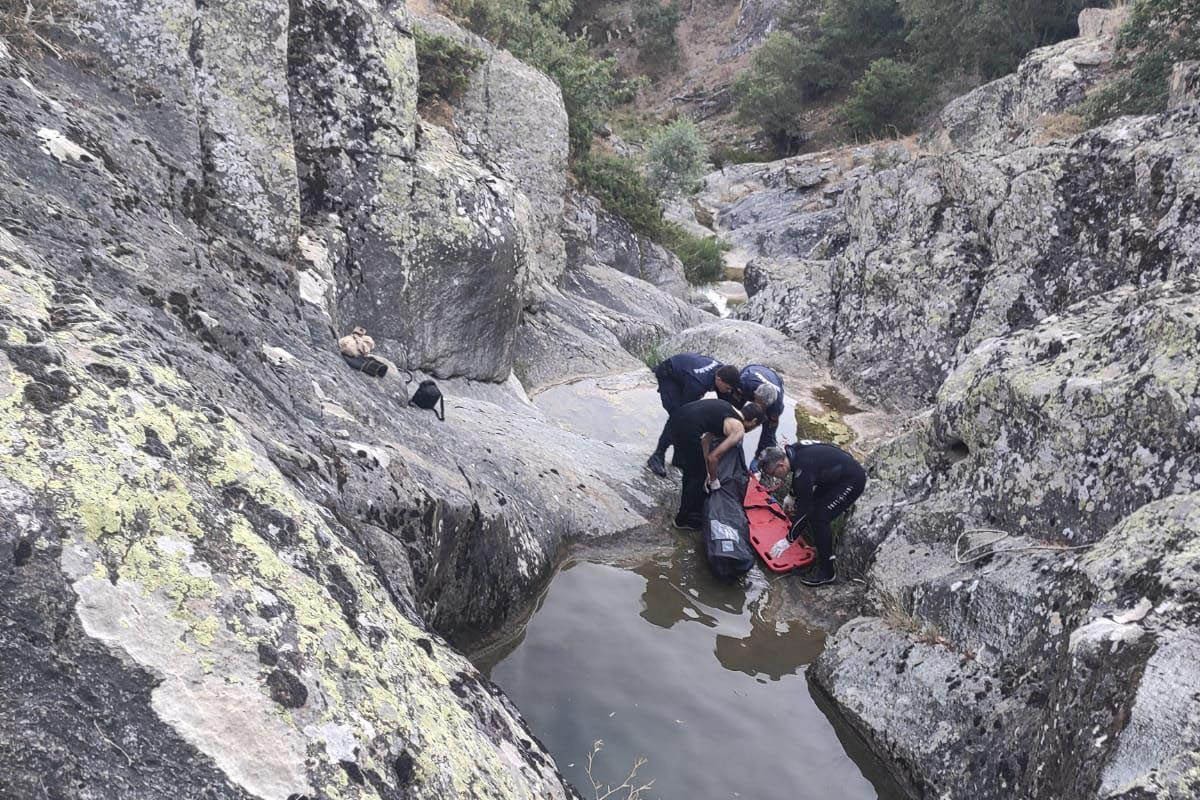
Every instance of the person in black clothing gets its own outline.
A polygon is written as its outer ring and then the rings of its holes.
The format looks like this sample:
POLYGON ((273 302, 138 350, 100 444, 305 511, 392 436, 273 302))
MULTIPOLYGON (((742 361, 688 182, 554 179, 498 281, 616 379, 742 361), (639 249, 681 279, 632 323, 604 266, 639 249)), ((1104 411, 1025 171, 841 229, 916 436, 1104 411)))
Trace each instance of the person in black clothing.
POLYGON ((702 399, 679 407, 672 415, 669 421, 671 440, 675 448, 676 461, 683 471, 680 505, 675 520, 675 528, 700 530, 703 522, 703 507, 706 487, 714 482, 718 463, 724 453, 740 444, 746 433, 761 424, 762 410, 752 403, 746 404, 740 412, 727 402, 719 399, 702 399))
MULTIPOLYGON (((723 365, 713 358, 691 353, 682 353, 662 361, 654 370, 663 407, 670 415, 684 405, 699 400, 714 390, 720 398, 732 404, 737 402, 736 390, 740 377, 740 372, 736 367, 723 365)), ((666 477, 665 453, 672 442, 669 418, 659 438, 655 451, 647 462, 647 466, 657 475, 666 477)))
POLYGON ((818 563, 815 573, 800 580, 807 585, 817 586, 836 582, 836 573, 831 522, 847 511, 863 492, 867 478, 865 470, 852 456, 834 445, 803 441, 783 448, 773 447, 763 451, 758 460, 764 474, 783 479, 790 473, 792 477, 791 494, 794 503, 793 518, 796 522, 786 539, 780 541, 771 552, 773 559, 782 554, 798 535, 803 523, 807 524, 818 553, 818 563))

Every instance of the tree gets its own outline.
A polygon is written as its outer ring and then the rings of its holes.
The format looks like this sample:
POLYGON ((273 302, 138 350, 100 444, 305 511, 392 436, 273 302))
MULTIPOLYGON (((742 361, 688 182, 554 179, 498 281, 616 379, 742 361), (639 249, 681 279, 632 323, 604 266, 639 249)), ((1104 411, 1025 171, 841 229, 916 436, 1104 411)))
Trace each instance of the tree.
POLYGON ((759 125, 781 152, 790 152, 803 137, 801 114, 807 103, 836 87, 845 79, 841 68, 825 59, 810 45, 803 43, 792 33, 777 31, 772 33, 754 55, 750 68, 737 77, 733 86, 739 117, 742 121, 759 125))
POLYGON ((708 155, 707 148, 697 127, 691 120, 681 119, 661 129, 651 140, 646 155, 646 169, 647 179, 651 186, 664 195, 671 196, 690 191, 703 174, 708 155))
POLYGON ((639 5, 634 17, 634 23, 638 31, 641 44, 639 58, 646 63, 657 64, 667 64, 677 59, 679 50, 676 30, 682 18, 682 13, 678 3, 673 1, 663 4, 655 0, 649 0, 639 5))
POLYGON ((850 131, 870 136, 882 135, 892 130, 898 133, 907 133, 915 127, 926 95, 920 73, 916 67, 889 59, 878 59, 872 63, 863 76, 853 85, 851 94, 843 109, 843 116, 850 131))

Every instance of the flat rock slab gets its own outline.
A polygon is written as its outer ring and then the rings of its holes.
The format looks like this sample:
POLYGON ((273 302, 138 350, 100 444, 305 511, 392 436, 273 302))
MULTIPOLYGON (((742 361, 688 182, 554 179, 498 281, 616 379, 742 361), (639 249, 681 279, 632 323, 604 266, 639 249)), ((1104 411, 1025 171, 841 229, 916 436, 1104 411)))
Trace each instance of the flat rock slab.
POLYGON ((535 396, 534 403, 550 421, 567 430, 610 444, 641 445, 649 454, 667 418, 658 394, 656 380, 648 368, 632 372, 582 380, 552 387, 535 396))

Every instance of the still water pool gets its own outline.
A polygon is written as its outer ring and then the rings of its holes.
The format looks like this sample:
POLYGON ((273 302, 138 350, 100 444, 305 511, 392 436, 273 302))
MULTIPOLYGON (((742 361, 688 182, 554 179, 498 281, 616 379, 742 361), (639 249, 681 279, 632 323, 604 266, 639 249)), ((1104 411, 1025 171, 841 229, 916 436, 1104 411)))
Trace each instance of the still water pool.
POLYGON ((722 800, 729 797, 757 800, 898 800, 903 796, 879 769, 856 736, 833 722, 805 677, 805 668, 822 650, 824 634, 784 620, 778 590, 756 569, 745 584, 730 586, 714 582, 697 547, 681 537, 678 547, 626 568, 583 562, 568 563, 553 582, 519 639, 476 660, 518 705, 570 781, 590 798, 585 758, 596 739, 606 743, 593 768, 597 779, 618 783, 639 756, 648 759, 638 776, 655 782, 645 800, 722 800))

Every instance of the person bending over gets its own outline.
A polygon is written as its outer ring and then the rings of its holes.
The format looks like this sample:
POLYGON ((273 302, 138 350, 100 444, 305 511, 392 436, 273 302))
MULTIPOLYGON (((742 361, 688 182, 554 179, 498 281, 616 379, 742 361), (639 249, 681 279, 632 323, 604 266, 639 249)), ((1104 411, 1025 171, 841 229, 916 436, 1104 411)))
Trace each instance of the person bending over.
POLYGON ((742 398, 746 401, 754 402, 764 410, 765 414, 759 441, 755 450, 755 458, 765 449, 777 445, 776 435, 780 419, 784 410, 784 390, 782 378, 774 371, 763 365, 752 364, 746 367, 740 373, 738 387, 742 398))
POLYGON ((793 518, 795 522, 787 537, 776 544, 769 554, 777 559, 798 536, 801 529, 806 524, 817 550, 818 559, 815 571, 800 580, 807 585, 818 586, 836 582, 836 571, 832 527, 833 520, 846 512, 863 492, 867 478, 865 470, 851 455, 832 444, 801 442, 783 448, 773 447, 764 450, 758 458, 760 468, 764 474, 783 479, 790 473, 792 477, 793 518))
MULTIPOLYGON (((735 404, 740 372, 736 367, 723 365, 711 357, 690 353, 681 353, 665 360, 655 367, 654 371, 663 408, 671 415, 682 406, 701 399, 709 392, 715 391, 719 398, 735 404)), ((670 421, 668 417, 654 452, 648 460, 646 465, 657 475, 666 477, 665 452, 671 444, 670 421)))
POLYGON ((746 404, 740 412, 729 403, 719 399, 702 399, 679 407, 670 418, 671 441, 675 448, 676 460, 683 474, 679 509, 674 521, 675 527, 681 529, 700 530, 703 522, 703 507, 706 487, 715 482, 720 458, 732 448, 739 446, 746 433, 761 424, 762 410, 752 403, 746 404))

